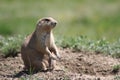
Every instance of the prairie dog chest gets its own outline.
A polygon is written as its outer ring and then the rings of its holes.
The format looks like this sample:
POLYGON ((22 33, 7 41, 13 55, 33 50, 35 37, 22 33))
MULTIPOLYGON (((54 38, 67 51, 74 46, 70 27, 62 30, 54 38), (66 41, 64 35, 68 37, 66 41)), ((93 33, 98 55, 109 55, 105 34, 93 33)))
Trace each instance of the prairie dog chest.
POLYGON ((52 43, 52 38, 51 34, 47 33, 42 33, 44 34, 40 34, 43 36, 39 37, 40 41, 40 45, 41 43, 43 47, 44 46, 50 47, 52 43))

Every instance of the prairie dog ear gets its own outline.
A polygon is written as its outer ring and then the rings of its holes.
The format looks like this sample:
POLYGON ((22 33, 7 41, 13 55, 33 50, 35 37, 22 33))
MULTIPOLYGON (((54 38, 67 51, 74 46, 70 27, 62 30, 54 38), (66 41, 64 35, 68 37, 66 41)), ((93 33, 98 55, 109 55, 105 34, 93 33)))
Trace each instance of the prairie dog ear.
POLYGON ((37 24, 37 27, 40 27, 42 25, 43 21, 40 19, 39 19, 36 24, 37 24))

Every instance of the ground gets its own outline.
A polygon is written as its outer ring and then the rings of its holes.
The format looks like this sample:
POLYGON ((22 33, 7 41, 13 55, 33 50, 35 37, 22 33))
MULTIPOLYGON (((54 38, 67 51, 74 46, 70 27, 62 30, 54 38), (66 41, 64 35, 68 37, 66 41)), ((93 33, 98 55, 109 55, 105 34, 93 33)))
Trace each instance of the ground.
POLYGON ((60 70, 57 70, 49 72, 39 72, 32 74, 27 74, 27 72, 23 71, 23 63, 21 59, 21 55, 19 53, 18 56, 13 58, 14 57, 3 58, 2 54, 0 57, 0 80, 120 80, 120 70, 119 70, 116 72, 113 71, 113 66, 116 65, 120 64, 120 59, 112 58, 111 56, 107 56, 99 53, 83 51, 76 51, 72 49, 64 49, 60 48, 60 53, 62 58, 61 61, 56 61, 58 62, 57 65, 59 69, 60 70))

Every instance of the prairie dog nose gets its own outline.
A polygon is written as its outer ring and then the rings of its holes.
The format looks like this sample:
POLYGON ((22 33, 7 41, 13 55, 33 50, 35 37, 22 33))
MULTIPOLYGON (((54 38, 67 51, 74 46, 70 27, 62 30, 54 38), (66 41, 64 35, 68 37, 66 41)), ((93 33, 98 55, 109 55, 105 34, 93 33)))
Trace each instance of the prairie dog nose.
POLYGON ((58 24, 56 23, 58 22, 53 22, 54 25, 58 24))
POLYGON ((52 22, 51 25, 56 26, 57 22, 52 22))

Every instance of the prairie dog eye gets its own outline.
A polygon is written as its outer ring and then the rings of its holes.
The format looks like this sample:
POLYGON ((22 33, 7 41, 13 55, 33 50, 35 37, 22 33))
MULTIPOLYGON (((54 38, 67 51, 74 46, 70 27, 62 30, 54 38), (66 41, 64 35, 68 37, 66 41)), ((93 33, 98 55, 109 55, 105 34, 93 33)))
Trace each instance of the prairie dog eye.
POLYGON ((47 19, 45 19, 43 20, 49 22, 51 20, 47 19))

